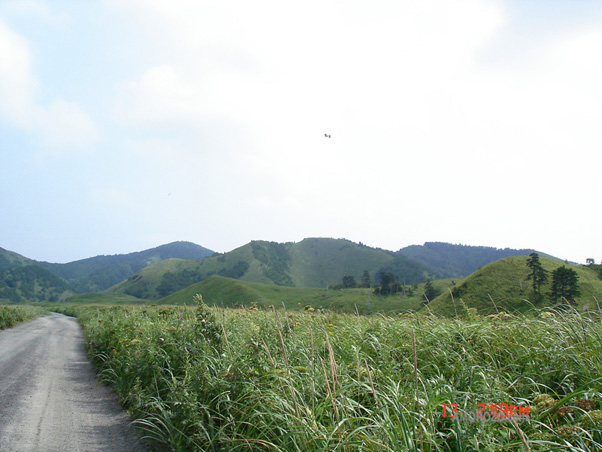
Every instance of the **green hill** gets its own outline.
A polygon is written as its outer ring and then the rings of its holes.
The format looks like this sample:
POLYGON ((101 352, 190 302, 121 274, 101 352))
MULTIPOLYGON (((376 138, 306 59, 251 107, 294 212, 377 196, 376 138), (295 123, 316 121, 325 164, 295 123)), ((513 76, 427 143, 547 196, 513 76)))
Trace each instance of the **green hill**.
POLYGON ((27 258, 11 251, 0 248, 0 301, 24 302, 41 301, 62 301, 78 292, 98 292, 114 285, 150 264, 174 257, 201 259, 214 253, 207 249, 189 242, 176 242, 151 249, 133 253, 110 256, 99 256, 63 264, 40 262, 27 258))
MULTIPOLYGON (((414 245, 403 248, 397 252, 421 263, 432 270, 438 278, 455 278, 468 276, 482 267, 490 263, 506 257, 528 255, 535 251, 531 249, 500 249, 492 247, 459 245, 437 242, 427 242, 422 245, 414 245)), ((553 257, 542 253, 537 253, 542 257, 553 257)))
MULTIPOLYGON (((527 278, 530 272, 526 264, 528 256, 515 256, 496 261, 478 270, 463 281, 433 300, 428 306, 427 310, 439 315, 449 316, 462 315, 466 308, 476 308, 479 314, 496 314, 496 310, 508 312, 525 312, 533 307, 531 301, 533 296, 531 283, 527 278)), ((602 280, 597 270, 586 266, 566 264, 550 258, 540 258, 542 266, 550 272, 563 265, 576 271, 579 278, 579 288, 582 294, 575 300, 579 310, 597 309, 595 298, 602 301, 602 280)), ((541 288, 543 299, 537 304, 537 308, 554 305, 548 295, 551 285, 551 273, 549 279, 541 288)))
POLYGON ((0 270, 0 301, 22 302, 35 301, 63 301, 73 294, 69 284, 49 271, 38 265, 32 264, 30 265, 19 265, 0 270))
POLYGON ((199 283, 195 284, 159 300, 158 304, 193 304, 193 295, 202 294, 204 302, 209 305, 228 307, 249 307, 254 304, 259 307, 282 307, 283 303, 288 310, 296 310, 303 309, 307 306, 317 309, 323 308, 342 312, 366 314, 377 312, 401 312, 420 309, 421 301, 418 290, 415 297, 405 297, 397 296, 381 297, 375 296, 369 288, 343 289, 339 290, 314 288, 305 288, 281 286, 251 282, 222 277, 214 275, 199 283))
POLYGON ((175 242, 139 252, 107 256, 98 256, 63 264, 42 262, 38 264, 65 280, 70 284, 74 291, 79 293, 88 292, 100 292, 122 281, 147 266, 163 260, 172 258, 195 259, 202 259, 213 254, 214 252, 194 243, 182 242, 175 242))
POLYGON ((138 272, 126 280, 109 289, 108 292, 124 293, 141 298, 156 300, 214 275, 254 282, 283 286, 323 288, 340 284, 344 276, 353 276, 358 283, 361 279, 364 271, 368 271, 373 282, 377 282, 379 272, 391 271, 399 281, 408 284, 422 281, 431 275, 430 270, 421 264, 405 256, 389 251, 369 247, 343 239, 309 238, 297 243, 281 243, 262 241, 253 241, 228 253, 215 255, 199 261, 170 260, 154 264, 138 272))
POLYGON ((21 255, 11 251, 5 249, 0 247, 0 270, 4 270, 19 266, 36 264, 36 261, 27 258, 21 255))

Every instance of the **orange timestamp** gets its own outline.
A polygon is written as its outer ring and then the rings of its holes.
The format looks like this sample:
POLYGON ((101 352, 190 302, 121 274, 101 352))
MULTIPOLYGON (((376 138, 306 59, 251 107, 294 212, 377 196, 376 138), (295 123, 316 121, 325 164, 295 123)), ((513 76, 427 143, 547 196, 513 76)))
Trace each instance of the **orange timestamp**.
POLYGON ((474 413, 466 412, 458 410, 458 405, 454 403, 442 403, 444 418, 458 418, 459 420, 475 422, 480 421, 501 422, 514 420, 517 421, 529 421, 529 406, 514 405, 504 403, 500 404, 494 403, 479 403, 474 413))

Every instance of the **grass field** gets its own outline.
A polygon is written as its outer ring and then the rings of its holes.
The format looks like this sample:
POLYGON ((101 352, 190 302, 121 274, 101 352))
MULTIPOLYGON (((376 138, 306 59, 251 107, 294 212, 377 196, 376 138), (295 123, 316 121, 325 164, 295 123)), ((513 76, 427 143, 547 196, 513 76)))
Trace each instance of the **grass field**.
POLYGON ((41 315, 48 313, 49 311, 39 306, 23 305, 0 305, 0 330, 9 328, 19 323, 31 320, 41 315))
MULTIPOLYGON (((260 307, 267 307, 272 306, 298 310, 308 306, 314 309, 327 309, 339 312, 367 314, 376 313, 397 313, 420 309, 423 301, 424 284, 417 285, 411 296, 402 296, 398 294, 393 296, 381 297, 373 294, 373 290, 366 288, 342 289, 338 290, 328 289, 291 287, 256 283, 217 276, 212 276, 204 281, 193 285, 157 301, 160 304, 176 305, 181 304, 192 304, 193 295, 201 292, 207 305, 221 307, 248 307, 254 304, 260 307)), ((444 290, 449 280, 441 280, 436 282, 440 291, 444 290)))
POLYGON ((330 312, 210 308, 200 302, 195 306, 149 306, 57 305, 64 313, 77 315, 84 328, 89 351, 104 380, 112 384, 140 428, 168 450, 185 451, 585 451, 602 450, 602 355, 602 326, 599 313, 555 312, 543 311, 536 317, 501 315, 460 320, 408 314, 360 316, 330 312), (443 405, 460 413, 474 413, 482 405, 510 405, 529 411, 530 419, 497 418, 500 422, 471 421, 450 416, 443 405))

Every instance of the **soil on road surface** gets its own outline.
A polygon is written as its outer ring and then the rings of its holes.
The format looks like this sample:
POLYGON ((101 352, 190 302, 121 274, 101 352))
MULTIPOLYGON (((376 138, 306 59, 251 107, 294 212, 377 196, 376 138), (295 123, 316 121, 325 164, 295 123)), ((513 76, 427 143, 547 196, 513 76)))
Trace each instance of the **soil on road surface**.
POLYGON ((115 396, 108 387, 96 381, 96 374, 87 357, 81 328, 76 319, 59 314, 53 314, 0 332, 0 452, 77 452, 82 451, 141 452, 146 450, 130 424, 130 420, 120 407, 115 396))

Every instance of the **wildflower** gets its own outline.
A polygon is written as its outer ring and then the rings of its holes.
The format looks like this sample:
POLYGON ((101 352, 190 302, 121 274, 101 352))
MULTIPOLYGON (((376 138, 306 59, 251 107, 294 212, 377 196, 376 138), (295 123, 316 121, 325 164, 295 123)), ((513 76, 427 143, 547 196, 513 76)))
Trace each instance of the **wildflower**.
POLYGON ((331 323, 330 322, 328 326, 331 327, 335 326, 331 323))
POLYGON ((328 334, 332 335, 334 333, 332 331, 328 331, 328 334))
POLYGON ((295 325, 300 325, 300 322, 296 322, 295 325))

